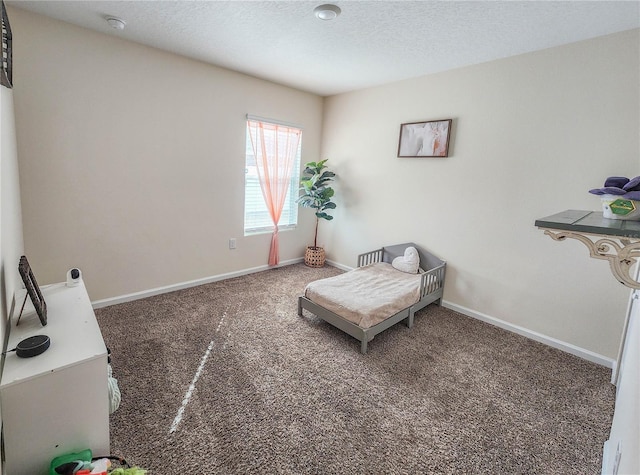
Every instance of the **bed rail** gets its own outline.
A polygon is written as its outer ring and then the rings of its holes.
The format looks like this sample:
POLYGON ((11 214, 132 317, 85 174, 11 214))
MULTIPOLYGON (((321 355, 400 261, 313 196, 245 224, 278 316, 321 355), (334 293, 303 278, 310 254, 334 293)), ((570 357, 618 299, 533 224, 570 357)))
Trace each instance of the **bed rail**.
POLYGON ((361 254, 358 256, 357 265, 358 267, 362 267, 371 264, 375 263, 382 262, 383 252, 384 248, 381 248, 376 250, 361 254))
POLYGON ((446 263, 443 262, 442 264, 422 274, 420 290, 420 297, 421 299, 428 295, 433 293, 443 288, 445 279, 446 263))

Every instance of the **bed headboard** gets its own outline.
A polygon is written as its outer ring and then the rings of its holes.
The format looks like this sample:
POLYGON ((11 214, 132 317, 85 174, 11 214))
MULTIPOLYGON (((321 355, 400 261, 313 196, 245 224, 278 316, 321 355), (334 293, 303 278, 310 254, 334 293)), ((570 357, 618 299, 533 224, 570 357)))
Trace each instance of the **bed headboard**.
POLYGON ((404 255, 405 249, 410 246, 415 247, 419 254, 420 258, 420 267, 426 271, 427 271, 446 263, 443 261, 414 243, 403 243, 405 244, 400 244, 383 247, 383 262, 391 263, 395 257, 404 255))

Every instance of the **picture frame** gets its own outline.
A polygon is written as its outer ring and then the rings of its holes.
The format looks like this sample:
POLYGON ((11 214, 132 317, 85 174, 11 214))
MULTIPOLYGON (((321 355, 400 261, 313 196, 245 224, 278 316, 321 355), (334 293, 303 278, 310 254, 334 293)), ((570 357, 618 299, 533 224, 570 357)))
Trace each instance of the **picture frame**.
POLYGON ((8 16, 5 7, 4 1, 0 1, 0 5, 2 29, 2 39, 0 77, 0 84, 8 88, 12 88, 12 84, 13 80, 12 75, 12 34, 8 16))
POLYGON ((449 150, 449 146, 452 124, 452 119, 444 119, 442 120, 436 120, 405 123, 401 124, 399 137, 398 154, 398 158, 435 157, 448 157, 449 150))
MULTIPOLYGON (((43 327, 47 325, 47 306, 41 291, 37 283, 34 275, 26 256, 22 255, 20 259, 18 269, 28 294, 31 300, 41 323, 43 327)), ((19 323, 27 296, 25 296, 20 315, 16 324, 17 326, 19 323)))

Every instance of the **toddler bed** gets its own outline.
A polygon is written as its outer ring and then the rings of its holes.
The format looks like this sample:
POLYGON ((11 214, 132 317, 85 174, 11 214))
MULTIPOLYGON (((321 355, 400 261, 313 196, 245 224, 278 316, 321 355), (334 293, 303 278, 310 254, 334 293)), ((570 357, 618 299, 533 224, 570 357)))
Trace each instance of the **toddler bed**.
POLYGON ((298 313, 301 317, 305 309, 357 339, 361 342, 361 353, 366 353, 368 343, 379 333, 404 319, 408 327, 412 327, 415 312, 434 302, 439 304, 443 296, 446 262, 412 243, 406 243, 386 247, 358 255, 358 268, 340 275, 311 282, 306 288, 303 296, 298 298, 298 313), (419 259, 419 265, 412 261, 419 259))

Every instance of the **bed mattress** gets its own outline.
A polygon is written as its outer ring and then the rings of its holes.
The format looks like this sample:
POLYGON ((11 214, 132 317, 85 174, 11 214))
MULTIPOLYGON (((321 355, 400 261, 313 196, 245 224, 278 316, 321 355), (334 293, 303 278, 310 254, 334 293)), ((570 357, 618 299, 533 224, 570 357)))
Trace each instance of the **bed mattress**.
POLYGON ((305 288, 305 297, 362 328, 369 328, 396 314, 400 311, 418 302, 420 295, 421 274, 411 274, 397 270, 389 263, 375 263, 367 266, 360 267, 340 275, 312 282, 305 288))

